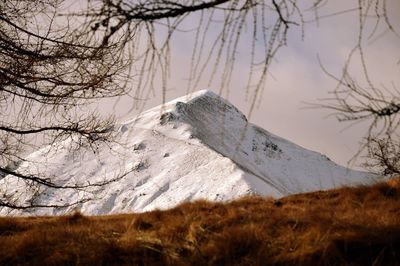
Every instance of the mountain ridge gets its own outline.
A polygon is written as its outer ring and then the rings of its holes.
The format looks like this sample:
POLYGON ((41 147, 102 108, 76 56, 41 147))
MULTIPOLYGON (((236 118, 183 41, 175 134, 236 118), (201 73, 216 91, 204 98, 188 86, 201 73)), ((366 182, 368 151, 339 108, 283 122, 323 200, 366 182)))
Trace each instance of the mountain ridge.
POLYGON ((63 214, 77 209, 87 214, 102 214, 126 212, 142 212, 158 208, 165 209, 180 203, 197 199, 220 200, 230 200, 249 194, 277 197, 298 193, 331 188, 344 185, 369 184, 375 181, 376 176, 365 172, 350 170, 336 164, 320 154, 306 149, 272 134, 266 130, 248 122, 244 114, 226 100, 210 91, 203 90, 179 98, 148 110, 138 116, 120 123, 114 126, 117 142, 109 146, 100 144, 95 155, 92 150, 71 151, 67 148, 71 139, 58 144, 54 150, 46 147, 28 156, 28 160, 19 166, 18 171, 30 171, 36 167, 37 173, 45 173, 54 178, 57 183, 67 184, 93 182, 111 179, 119 174, 124 177, 101 188, 89 188, 85 191, 61 190, 42 188, 36 191, 30 191, 29 184, 14 177, 8 176, 0 180, 0 188, 16 200, 24 202, 34 201, 39 203, 51 205, 83 199, 91 199, 75 206, 61 209, 54 208, 19 210, 0 208, 0 214, 12 215, 23 214, 63 214), (36 166, 29 161, 37 161, 36 166))

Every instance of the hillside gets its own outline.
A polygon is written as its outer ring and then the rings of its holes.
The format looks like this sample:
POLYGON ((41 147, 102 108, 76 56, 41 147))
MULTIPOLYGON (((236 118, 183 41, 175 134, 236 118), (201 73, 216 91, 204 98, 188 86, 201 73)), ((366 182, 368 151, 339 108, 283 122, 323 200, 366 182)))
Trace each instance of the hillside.
POLYGON ((156 210, 149 213, 103 216, 83 216, 79 214, 56 217, 0 217, 0 265, 197 265, 397 265, 400 260, 400 179, 368 187, 346 188, 288 196, 278 200, 256 197, 247 197, 227 203, 201 201, 185 203, 167 211, 156 210))
POLYGON ((68 139, 44 148, 33 153, 15 170, 19 173, 50 177, 56 184, 63 186, 79 185, 85 186, 98 182, 116 179, 116 181, 101 187, 96 186, 78 190, 72 189, 54 189, 43 186, 39 188, 33 187, 30 181, 23 180, 10 176, 0 179, 0 188, 2 193, 13 202, 23 205, 60 205, 81 201, 81 203, 67 208, 46 208, 15 210, 4 207, 0 209, 0 214, 7 215, 31 214, 38 215, 56 215, 78 210, 86 214, 101 214, 150 211, 157 208, 166 209, 181 203, 201 199, 216 201, 225 201, 248 195, 271 196, 277 198, 297 193, 333 188, 345 185, 368 184, 375 182, 376 176, 365 172, 350 170, 336 164, 323 155, 296 145, 248 122, 245 116, 234 106, 224 99, 209 91, 200 91, 146 111, 140 115, 114 125, 110 130, 115 136, 115 143, 103 143, 89 149, 74 150, 71 145, 78 140, 68 139))

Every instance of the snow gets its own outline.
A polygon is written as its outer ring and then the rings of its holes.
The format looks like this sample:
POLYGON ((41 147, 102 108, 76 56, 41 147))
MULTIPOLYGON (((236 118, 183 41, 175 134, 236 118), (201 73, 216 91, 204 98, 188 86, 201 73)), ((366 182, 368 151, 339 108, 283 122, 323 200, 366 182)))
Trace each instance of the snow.
POLYGON ((22 203, 31 202, 42 205, 59 205, 68 202, 85 201, 75 206, 60 208, 40 208, 20 210, 0 208, 0 215, 54 215, 67 213, 78 210, 86 214, 103 214, 146 211, 169 208, 186 201, 201 199, 224 201, 251 194, 275 197, 280 197, 296 193, 327 189, 347 185, 370 184, 376 181, 377 176, 368 173, 348 169, 336 164, 323 155, 303 148, 250 123, 242 113, 226 100, 207 90, 202 90, 151 109, 113 127, 117 143, 101 144, 94 149, 71 150, 70 145, 73 139, 66 140, 41 149, 33 153, 19 166, 18 171, 22 173, 32 173, 49 175, 55 183, 63 185, 84 184, 92 184, 117 178, 114 182, 101 186, 88 187, 80 190, 72 189, 55 189, 44 187, 36 189, 27 182, 8 175, 0 180, 0 189, 14 201, 22 203))

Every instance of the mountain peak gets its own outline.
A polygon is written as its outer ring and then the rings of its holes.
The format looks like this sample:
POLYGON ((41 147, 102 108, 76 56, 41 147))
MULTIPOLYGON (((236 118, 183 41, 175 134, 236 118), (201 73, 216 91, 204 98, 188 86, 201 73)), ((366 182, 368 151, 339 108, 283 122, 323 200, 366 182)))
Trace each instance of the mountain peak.
POLYGON ((247 120, 246 116, 242 113, 231 103, 215 93, 209 90, 200 90, 175 99, 164 104, 154 107, 134 118, 122 123, 124 130, 128 127, 138 127, 156 130, 170 137, 178 139, 184 139, 190 137, 195 137, 202 138, 207 135, 212 135, 219 134, 221 130, 225 130, 225 126, 232 127, 245 127, 247 120), (169 130, 172 128, 177 130, 169 130))
POLYGON ((207 89, 202 89, 204 90, 194 91, 196 92, 191 92, 183 96, 177 98, 171 101, 171 103, 176 102, 184 102, 186 103, 196 99, 197 98, 207 97, 214 98, 221 98, 222 100, 222 97, 212 91, 207 89))
POLYGON ((175 99, 171 101, 153 108, 152 110, 157 110, 155 109, 174 111, 177 113, 185 113, 185 111, 191 111, 188 109, 196 109, 191 112, 200 111, 215 112, 215 115, 220 115, 222 111, 234 110, 240 113, 240 111, 228 101, 222 97, 210 90, 202 90, 193 92, 181 97, 175 99))
POLYGON ((172 113, 174 114, 182 120, 191 125, 203 128, 206 124, 218 122, 224 122, 219 126, 223 126, 228 116, 229 120, 240 124, 247 123, 247 120, 244 114, 239 111, 235 106, 220 96, 209 90, 202 90, 174 100, 166 105, 173 105, 172 113))

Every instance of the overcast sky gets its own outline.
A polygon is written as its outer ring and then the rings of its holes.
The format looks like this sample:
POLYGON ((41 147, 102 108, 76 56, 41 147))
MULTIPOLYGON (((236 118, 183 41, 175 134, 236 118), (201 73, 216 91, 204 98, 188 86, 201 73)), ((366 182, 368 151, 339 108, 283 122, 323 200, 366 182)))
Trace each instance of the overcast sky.
MULTIPOLYGON (((317 56, 319 56, 326 69, 336 74, 340 73, 347 56, 357 42, 358 21, 357 12, 353 11, 319 20, 319 24, 313 23, 307 23, 305 29, 305 38, 301 38, 300 30, 295 27, 291 28, 288 45, 280 50, 273 63, 261 101, 250 117, 250 121, 273 133, 296 143, 306 148, 323 153, 339 164, 346 165, 348 161, 356 152, 359 146, 359 142, 365 132, 365 124, 355 126, 347 128, 348 124, 340 123, 333 117, 328 117, 330 111, 319 109, 307 109, 305 102, 318 103, 319 99, 329 97, 329 92, 335 88, 336 83, 323 73, 318 63, 317 56)), ((366 42, 367 62, 372 79, 376 84, 400 88, 400 37, 387 33, 376 39, 374 38, 366 42)), ((172 76, 168 83, 167 94, 167 101, 186 94, 188 73, 191 53, 190 46, 185 43, 185 38, 194 38, 188 35, 178 37, 178 41, 172 43, 172 76)), ((246 54, 241 49, 246 49, 246 40, 238 51, 239 57, 230 87, 228 99, 240 109, 243 113, 248 114, 250 107, 250 102, 245 100, 244 88, 246 84, 249 68, 240 59, 240 54, 246 54)), ((321 15, 330 14, 356 7, 356 1, 340 0, 342 1, 329 1, 320 11, 321 15)), ((387 0, 389 16, 393 25, 400 31, 400 0, 387 0)), ((128 99, 123 99, 114 110, 120 116, 133 116, 137 111, 126 113, 131 105, 128 99)), ((158 105, 162 102, 161 89, 147 101, 145 109, 158 105)), ((355 77, 361 77, 359 65, 355 62, 353 68, 355 77)), ((205 86, 198 89, 210 89, 218 93, 220 88, 214 85, 211 89, 205 86)), ((381 35, 379 30, 376 36, 381 35)), ((248 39, 247 45, 251 44, 248 39)))

